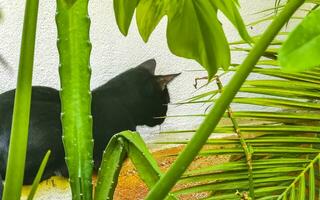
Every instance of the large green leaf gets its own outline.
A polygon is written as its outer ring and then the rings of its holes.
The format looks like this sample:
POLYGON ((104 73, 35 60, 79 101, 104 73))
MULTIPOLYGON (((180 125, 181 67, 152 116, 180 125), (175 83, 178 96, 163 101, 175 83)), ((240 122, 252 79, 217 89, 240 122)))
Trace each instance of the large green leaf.
POLYGON ((169 5, 173 3, 169 1, 171 0, 140 0, 140 1, 137 7, 136 19, 140 34, 142 38, 145 42, 147 42, 151 34, 162 18, 165 15, 169 5))
POLYGON ((112 199, 117 183, 120 172, 121 167, 126 157, 127 153, 125 149, 126 144, 122 137, 117 136, 112 137, 105 150, 103 156, 102 162, 99 170, 96 189, 95 191, 95 195, 94 199, 97 200, 112 199))
POLYGON ((127 35, 128 34, 128 30, 133 16, 134 11, 139 1, 140 0, 114 0, 114 9, 115 13, 116 21, 120 30, 123 35, 127 35))
POLYGON ((213 4, 209 1, 200 1, 186 0, 179 11, 173 17, 169 16, 167 31, 168 46, 173 53, 180 56, 197 60, 208 72, 209 80, 216 73, 218 68, 222 66, 223 70, 228 68, 230 64, 230 56, 229 47, 221 25, 217 17, 217 11, 213 4))
POLYGON ((248 43, 252 42, 252 40, 247 31, 241 16, 234 2, 235 1, 216 0, 210 0, 218 9, 222 11, 224 15, 228 18, 237 29, 241 37, 248 43))
POLYGON ((140 136, 136 133, 127 131, 129 132, 123 132, 121 136, 125 137, 128 143, 127 149, 129 156, 136 168, 141 178, 147 185, 150 189, 160 178, 161 174, 160 168, 158 166, 156 161, 152 156, 147 147, 140 136))
POLYGON ((221 10, 237 29, 244 40, 251 43, 250 35, 248 34, 241 17, 237 9, 237 1, 230 0, 226 1, 208 1, 186 0, 136 0, 132 1, 120 0, 114 0, 114 7, 117 23, 120 30, 124 35, 127 35, 130 24, 135 9, 136 7, 136 14, 137 22, 140 34, 143 40, 147 42, 151 34, 162 18, 166 15, 168 16, 167 35, 168 46, 173 54, 183 57, 193 59, 200 63, 208 72, 211 79, 219 67, 226 69, 230 66, 230 56, 229 47, 223 31, 222 26, 217 17, 217 11, 221 10))
MULTIPOLYGON (((102 162, 99 171, 97 185, 95 193, 95 200, 113 199, 113 195, 117 182, 119 174, 121 167, 127 155, 131 160, 138 172, 140 177, 146 184, 150 188, 160 179, 161 173, 156 161, 152 156, 143 140, 138 133, 129 131, 124 131, 113 136, 108 144, 104 153, 102 162)), ((169 194, 166 199, 169 200, 175 200, 177 199, 173 194, 169 194)))
POLYGON ((309 69, 316 66, 320 66, 320 61, 319 57, 320 53, 320 26, 318 25, 320 20, 320 9, 313 11, 307 16, 305 18, 289 35, 288 39, 285 42, 279 52, 279 58, 280 64, 285 70, 292 71, 301 71, 309 69))

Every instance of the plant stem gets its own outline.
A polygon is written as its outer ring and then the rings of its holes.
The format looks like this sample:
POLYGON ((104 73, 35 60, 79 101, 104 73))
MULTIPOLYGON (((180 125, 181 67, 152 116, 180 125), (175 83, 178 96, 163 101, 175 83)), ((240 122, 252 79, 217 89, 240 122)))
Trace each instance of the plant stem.
POLYGON ((48 150, 43 159, 40 165, 37 173, 32 184, 31 189, 28 196, 27 200, 33 200, 34 198, 34 196, 41 180, 42 176, 47 164, 49 158, 51 153, 51 150, 48 150))
MULTIPOLYGON (((249 195, 251 198, 253 200, 255 199, 254 188, 253 172, 252 159, 252 148, 246 142, 241 132, 237 121, 233 115, 232 109, 229 105, 227 109, 228 113, 228 117, 231 119, 233 126, 234 130, 236 133, 240 141, 242 147, 244 151, 246 157, 246 161, 248 169, 249 187, 249 191, 250 191, 249 195)), ((219 76, 216 76, 216 82, 220 92, 221 93, 223 89, 223 86, 219 78, 219 76)))
POLYGON ((65 152, 65 158, 67 165, 69 174, 72 193, 72 199, 77 200, 83 199, 88 200, 92 199, 92 170, 93 166, 92 157, 93 148, 92 131, 91 103, 90 80, 91 75, 90 60, 91 45, 89 37, 90 21, 88 14, 88 0, 57 0, 56 22, 58 31, 58 46, 60 62, 59 72, 61 87, 60 93, 61 103, 61 116, 63 132, 63 141, 65 152))
POLYGON ((257 43, 254 46, 244 61, 239 67, 230 82, 226 87, 212 109, 202 123, 191 140, 184 149, 173 164, 152 189, 145 200, 160 200, 164 199, 171 189, 176 183, 196 156, 206 142, 208 138, 214 130, 216 126, 225 112, 225 111, 233 99, 243 83, 267 48, 277 34, 283 26, 290 18, 293 14, 304 2, 304 0, 290 0, 279 15, 274 20, 269 26, 257 43))
POLYGON ((11 131, 6 177, 3 196, 3 200, 16 200, 20 199, 22 184, 23 182, 27 143, 28 137, 29 119, 32 85, 32 77, 36 31, 38 8, 38 0, 27 0, 26 3, 23 28, 18 75, 17 86, 15 94, 13 117, 11 131))

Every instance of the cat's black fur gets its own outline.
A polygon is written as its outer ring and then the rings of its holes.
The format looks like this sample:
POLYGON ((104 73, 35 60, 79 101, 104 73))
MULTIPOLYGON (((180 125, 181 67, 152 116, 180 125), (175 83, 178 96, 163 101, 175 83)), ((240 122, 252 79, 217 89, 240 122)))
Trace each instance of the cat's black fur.
MULTIPOLYGON (((154 58, 117 76, 106 83, 92 91, 92 104, 94 151, 95 170, 100 165, 102 153, 111 137, 118 132, 125 130, 135 130, 137 125, 143 125, 154 126, 162 123, 165 119, 156 117, 166 116, 167 106, 170 100, 166 85, 178 74, 159 76, 155 76, 154 72, 156 64, 154 58)), ((49 87, 33 86, 32 92, 28 144, 25 169, 24 184, 31 184, 46 152, 50 149, 51 155, 45 171, 42 179, 46 179, 54 175, 68 176, 64 158, 64 153, 62 141, 62 129, 60 119, 60 100, 58 91, 49 87)), ((14 97, 15 90, 11 90, 0 95, 0 174, 4 179, 6 168, 7 160, 12 118, 14 97)), ((2 184, 0 184, 0 195, 2 192, 2 184)))

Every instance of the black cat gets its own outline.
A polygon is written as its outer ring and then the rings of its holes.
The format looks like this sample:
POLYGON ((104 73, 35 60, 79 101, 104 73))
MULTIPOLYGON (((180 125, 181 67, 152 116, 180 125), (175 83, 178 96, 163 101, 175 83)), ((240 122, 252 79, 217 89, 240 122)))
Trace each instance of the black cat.
MULTIPOLYGON (((92 91, 92 104, 94 151, 95 171, 101 163, 102 153, 111 137, 118 132, 125 130, 135 130, 137 125, 143 125, 154 126, 163 123, 164 118, 156 118, 161 116, 165 116, 167 111, 167 105, 170 100, 166 85, 179 74, 164 75, 154 76, 156 64, 155 60, 151 59, 117 76, 106 83, 92 91)), ((67 170, 64 158, 64 153, 62 141, 62 130, 60 118, 60 112, 61 108, 59 94, 57 90, 48 87, 34 86, 32 92, 30 118, 28 142, 24 180, 24 184, 31 184, 34 178, 42 160, 47 150, 51 149, 51 155, 44 173, 42 179, 47 179, 55 175, 68 176, 67 170)), ((5 177, 12 118, 15 90, 11 90, 0 95, 0 179, 5 177)), ((2 184, 0 184, 0 190, 2 194, 2 184)))

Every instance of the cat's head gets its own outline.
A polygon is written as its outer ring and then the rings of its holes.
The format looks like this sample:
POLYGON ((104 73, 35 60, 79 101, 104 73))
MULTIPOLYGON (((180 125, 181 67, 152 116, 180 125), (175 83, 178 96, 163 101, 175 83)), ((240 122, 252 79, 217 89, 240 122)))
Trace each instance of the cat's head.
POLYGON ((121 74, 115 78, 118 83, 121 83, 121 87, 118 88, 126 95, 121 97, 125 99, 122 101, 124 105, 127 109, 134 121, 136 125, 143 125, 154 126, 163 123, 164 119, 163 117, 166 116, 168 105, 170 99, 168 91, 167 86, 173 79, 180 74, 155 75, 156 61, 153 59, 151 59, 146 61, 138 66, 127 71, 121 74))

